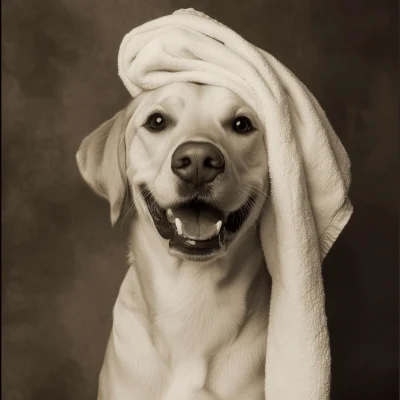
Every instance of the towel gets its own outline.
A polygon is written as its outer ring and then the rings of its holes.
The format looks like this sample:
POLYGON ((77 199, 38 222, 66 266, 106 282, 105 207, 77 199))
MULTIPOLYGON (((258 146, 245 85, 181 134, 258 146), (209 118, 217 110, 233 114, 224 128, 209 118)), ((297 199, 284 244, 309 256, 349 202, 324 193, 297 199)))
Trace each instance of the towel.
POLYGON ((325 400, 329 398, 330 386, 330 349, 325 310, 324 293, 321 268, 322 261, 350 218, 353 209, 348 196, 350 181, 350 163, 346 152, 317 101, 309 91, 290 71, 271 55, 253 45, 221 23, 194 9, 185 9, 152 21, 134 29, 124 37, 119 50, 118 61, 119 75, 131 95, 135 97, 143 91, 155 89, 173 82, 194 82, 228 88, 241 97, 258 115, 265 127, 265 143, 269 161, 270 201, 266 202, 260 221, 260 237, 267 267, 272 278, 272 283, 265 371, 265 400, 325 400))

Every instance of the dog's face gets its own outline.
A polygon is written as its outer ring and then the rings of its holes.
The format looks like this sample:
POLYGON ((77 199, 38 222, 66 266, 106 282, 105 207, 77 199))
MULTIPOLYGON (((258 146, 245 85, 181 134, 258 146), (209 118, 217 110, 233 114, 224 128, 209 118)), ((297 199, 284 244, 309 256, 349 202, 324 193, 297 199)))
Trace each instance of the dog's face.
MULTIPOLYGON (((268 169, 266 147, 264 141, 265 133, 257 116, 236 94, 224 88, 188 83, 174 83, 159 89, 143 93, 135 99, 123 114, 115 117, 109 129, 117 137, 107 153, 107 142, 112 139, 104 134, 105 128, 94 136, 103 138, 94 147, 84 141, 78 154, 78 161, 83 175, 96 191, 108 197, 115 212, 120 212, 124 190, 113 183, 112 195, 107 190, 111 177, 97 176, 97 183, 88 178, 88 151, 99 153, 100 142, 105 142, 101 163, 113 156, 121 158, 113 161, 114 180, 129 183, 136 208, 141 217, 153 222, 155 228, 162 238, 169 241, 170 252, 177 257, 200 261, 205 261, 222 255, 237 236, 255 222, 260 212, 268 190, 268 169), (117 121, 124 132, 117 132, 114 126, 117 121), (125 141, 125 149, 120 145, 125 141)), ((102 174, 107 174, 106 167, 102 165, 102 174)))

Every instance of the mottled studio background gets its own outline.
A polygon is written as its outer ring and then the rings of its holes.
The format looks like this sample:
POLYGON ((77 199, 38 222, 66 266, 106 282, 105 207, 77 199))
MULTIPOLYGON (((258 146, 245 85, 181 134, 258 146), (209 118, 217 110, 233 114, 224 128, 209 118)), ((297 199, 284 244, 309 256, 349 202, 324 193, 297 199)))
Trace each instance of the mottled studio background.
POLYGON ((269 51, 295 72, 319 99, 351 157, 353 178, 351 196, 355 209, 353 217, 323 264, 333 359, 332 400, 386 400, 398 398, 398 189, 398 95, 397 91, 398 11, 396 1, 326 0, 171 1, 150 0, 4 0, 2 4, 2 250, 2 395, 4 400, 95 400, 98 374, 111 325, 111 313, 119 285, 126 269, 126 233, 130 222, 111 230, 107 203, 94 195, 80 178, 75 163, 75 153, 83 137, 125 105, 130 97, 117 76, 116 61, 118 47, 123 35, 136 26, 180 8, 193 6, 230 26, 251 42, 269 51))

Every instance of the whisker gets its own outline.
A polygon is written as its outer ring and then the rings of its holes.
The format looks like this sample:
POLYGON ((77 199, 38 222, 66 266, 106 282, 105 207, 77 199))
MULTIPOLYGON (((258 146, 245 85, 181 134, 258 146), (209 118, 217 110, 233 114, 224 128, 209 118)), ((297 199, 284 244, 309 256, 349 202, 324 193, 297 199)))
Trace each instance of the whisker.
POLYGON ((131 203, 121 223, 121 231, 122 233, 122 228, 126 218, 131 211, 133 210, 135 205, 133 199, 130 200, 131 203))
POLYGON ((242 188, 236 185, 234 186, 238 189, 239 189, 238 193, 245 201, 243 205, 240 210, 240 216, 242 216, 242 217, 246 215, 246 213, 250 212, 252 208, 251 204, 252 200, 250 197, 249 199, 246 193, 245 194, 242 188))
POLYGON ((247 195, 242 188, 237 185, 234 186, 239 190, 238 193, 245 201, 246 202, 248 201, 248 197, 247 195))
POLYGON ((240 183, 247 186, 254 192, 256 192, 265 196, 266 197, 268 197, 268 194, 260 189, 256 187, 255 186, 243 181, 240 181, 240 183))
POLYGON ((240 183, 248 186, 251 193, 258 195, 260 195, 266 200, 270 203, 271 203, 271 199, 270 195, 260 189, 259 189, 252 185, 242 181, 240 181, 240 183))

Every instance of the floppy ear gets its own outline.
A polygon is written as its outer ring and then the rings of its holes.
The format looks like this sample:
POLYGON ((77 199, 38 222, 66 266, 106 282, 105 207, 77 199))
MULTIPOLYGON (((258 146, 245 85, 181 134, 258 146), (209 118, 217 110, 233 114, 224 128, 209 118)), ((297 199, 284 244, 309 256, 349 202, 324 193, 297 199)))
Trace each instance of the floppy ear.
POLYGON ((111 222, 113 226, 119 219, 127 192, 126 163, 125 133, 127 125, 129 121, 129 116, 126 108, 115 115, 115 116, 101 125, 83 140, 77 153, 76 157, 79 169, 84 179, 95 192, 109 201, 110 207, 111 222))

